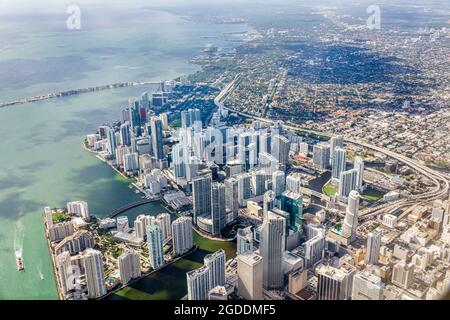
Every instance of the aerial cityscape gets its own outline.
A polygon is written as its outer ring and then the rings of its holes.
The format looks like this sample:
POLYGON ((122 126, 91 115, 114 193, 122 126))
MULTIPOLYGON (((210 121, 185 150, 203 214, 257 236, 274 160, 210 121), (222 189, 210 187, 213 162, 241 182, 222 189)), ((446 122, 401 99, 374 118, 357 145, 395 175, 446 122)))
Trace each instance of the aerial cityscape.
POLYGON ((450 4, 437 0, 418 5, 408 0, 354 2, 349 0, 259 2, 226 0, 213 4, 205 1, 135 1, 103 7, 104 0, 53 5, 28 1, 19 4, 7 0, 0 15, 0 38, 6 44, 0 48, 0 148, 5 151, 0 164, 0 267, 0 300, 265 300, 442 300, 450 296, 450 4), (35 26, 28 21, 36 14, 35 26))

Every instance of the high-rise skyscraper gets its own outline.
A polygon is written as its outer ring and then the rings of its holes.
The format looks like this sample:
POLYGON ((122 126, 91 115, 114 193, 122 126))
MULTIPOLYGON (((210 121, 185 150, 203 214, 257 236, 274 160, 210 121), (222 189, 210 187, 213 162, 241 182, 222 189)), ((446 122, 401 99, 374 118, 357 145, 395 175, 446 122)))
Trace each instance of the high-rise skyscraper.
POLYGON ((208 294, 210 290, 209 268, 205 265, 197 269, 187 272, 186 276, 187 278, 187 282, 188 300, 208 300, 208 294))
POLYGON ((264 220, 268 213, 268 212, 275 208, 275 201, 276 197, 275 196, 275 192, 271 190, 269 190, 264 194, 263 201, 263 214, 264 220))
POLYGON ((272 173, 272 189, 274 192, 276 197, 279 197, 286 189, 286 184, 285 173, 282 171, 278 170, 272 173))
POLYGON ((163 142, 162 123, 160 119, 156 117, 152 117, 150 121, 151 127, 152 148, 153 148, 152 153, 155 158, 159 160, 164 159, 163 142))
POLYGON ((70 214, 77 214, 81 216, 84 220, 89 222, 90 221, 90 217, 89 208, 87 202, 83 201, 73 201, 67 203, 67 212, 70 214))
POLYGON ((185 253, 191 249, 193 245, 192 224, 192 217, 181 217, 177 219, 172 223, 173 250, 176 255, 181 255, 185 253))
POLYGON ((286 179, 286 190, 291 191, 296 193, 301 194, 301 177, 297 174, 289 174, 286 179))
POLYGON ((163 243, 163 234, 161 229, 159 225, 155 224, 152 224, 147 227, 147 240, 149 253, 149 257, 150 263, 153 269, 157 269, 163 266, 165 262, 164 260, 163 243))
POLYGON ((321 169, 325 169, 329 167, 330 163, 330 147, 328 144, 324 143, 319 143, 313 146, 313 164, 321 169))
POLYGON ((333 158, 332 163, 332 178, 337 181, 339 181, 340 176, 342 172, 346 170, 346 151, 340 147, 336 147, 334 150, 333 158))
POLYGON ((127 121, 121 125, 120 128, 120 143, 123 145, 130 146, 131 144, 131 138, 130 125, 128 121, 127 121))
POLYGON ((210 175, 205 175, 196 178, 192 181, 193 197, 193 210, 194 224, 198 216, 203 216, 211 214, 211 199, 212 179, 210 175))
POLYGON ((357 156, 354 159, 354 169, 357 171, 356 186, 355 185, 356 190, 360 191, 361 193, 363 185, 364 169, 364 161, 361 157, 357 156))
POLYGON ((118 258, 119 269, 121 282, 126 285, 131 279, 137 278, 141 276, 140 257, 139 253, 132 249, 126 249, 118 258))
POLYGON ((281 196, 281 209, 289 213, 290 228, 295 231, 301 230, 302 222, 303 200, 302 195, 289 191, 285 191, 281 196))
POLYGON ((238 180, 232 177, 230 177, 224 181, 225 187, 226 207, 227 211, 232 212, 234 218, 237 218, 238 214, 239 207, 238 190, 238 180))
POLYGON ((334 157, 334 150, 338 147, 343 148, 343 137, 341 136, 335 136, 330 139, 330 144, 331 164, 333 163, 334 157))
POLYGON ((162 231, 163 237, 163 241, 165 242, 169 240, 171 236, 171 218, 169 213, 161 213, 157 215, 157 222, 160 227, 162 231))
POLYGON ((258 171, 252 173, 252 188, 253 192, 252 192, 254 196, 260 196, 264 194, 265 190, 266 172, 263 170, 258 170, 258 171))
POLYGON ((247 227, 238 229, 237 234, 237 255, 242 254, 249 252, 253 252, 253 232, 251 228, 251 226, 247 227))
POLYGON ((357 176, 358 174, 356 169, 349 169, 351 170, 343 171, 340 175, 338 193, 339 197, 344 199, 347 198, 352 190, 356 190, 357 184, 357 176))
POLYGON ((83 253, 83 260, 85 272, 87 288, 88 293, 88 297, 92 299, 99 298, 107 293, 105 284, 104 273, 104 268, 102 256, 101 252, 91 248, 87 248, 83 253))
POLYGON ((369 264, 377 264, 379 259, 381 243, 381 233, 376 231, 373 231, 368 234, 366 250, 365 261, 369 264))
POLYGON ((73 268, 71 263, 70 252, 68 251, 64 251, 57 256, 56 257, 56 267, 60 285, 62 290, 64 294, 69 291, 75 288, 75 276, 73 268))
POLYGON ((213 253, 209 254, 204 257, 204 265, 208 268, 209 272, 209 288, 211 289, 217 286, 225 285, 225 264, 226 260, 225 251, 221 249, 213 253))
POLYGON ((211 211, 212 227, 212 231, 213 235, 217 236, 221 234, 221 230, 225 225, 226 211, 225 186, 221 183, 216 182, 212 184, 211 195, 211 200, 212 204, 211 211))
POLYGON ((347 238, 353 239, 355 235, 358 222, 358 215, 360 196, 357 191, 354 190, 350 192, 348 199, 348 203, 345 216, 342 235, 347 238))
POLYGON ((263 300, 263 258, 259 255, 255 253, 251 252, 246 252, 237 256, 237 263, 238 285, 237 290, 239 295, 245 299, 252 300, 263 300))
POLYGON ((267 289, 274 289, 282 287, 283 285, 282 258, 285 247, 285 238, 286 222, 284 218, 270 211, 269 211, 262 225, 261 236, 260 251, 263 258, 263 286, 267 289))
POLYGON ((394 265, 392 273, 392 278, 391 280, 393 284, 398 286, 404 289, 408 289, 412 283, 414 279, 414 267, 412 263, 408 264, 404 261, 401 261, 394 265))
POLYGON ((239 204, 241 207, 245 206, 246 202, 246 200, 250 198, 252 194, 251 189, 251 175, 247 173, 243 173, 245 174, 242 174, 237 177, 238 181, 238 200, 239 204))
POLYGON ((107 132, 107 145, 106 145, 108 153, 114 157, 117 145, 116 137, 115 132, 113 128, 108 127, 107 132))
POLYGON ((272 136, 271 146, 272 148, 272 154, 278 161, 280 165, 280 166, 284 167, 287 165, 289 158, 289 154, 290 146, 289 139, 281 135, 276 134, 272 136))

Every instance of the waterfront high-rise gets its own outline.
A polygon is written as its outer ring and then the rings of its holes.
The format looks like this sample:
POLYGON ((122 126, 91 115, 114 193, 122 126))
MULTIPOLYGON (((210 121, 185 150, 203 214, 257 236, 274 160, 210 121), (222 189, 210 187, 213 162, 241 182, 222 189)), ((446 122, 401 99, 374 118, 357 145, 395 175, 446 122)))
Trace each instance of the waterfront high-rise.
POLYGON ((379 259, 381 243, 381 233, 376 231, 373 231, 368 234, 366 249, 365 261, 369 264, 377 264, 379 259))
POLYGON ((211 198, 212 180, 211 175, 205 175, 196 178, 192 181, 193 207, 193 211, 194 223, 196 223, 197 217, 201 216, 210 215, 211 211, 211 198))
POLYGON ((226 208, 227 211, 232 212, 234 219, 238 217, 239 204, 238 193, 239 195, 238 188, 238 180, 232 177, 230 177, 224 181, 225 186, 226 208))
MULTIPOLYGON (((74 272, 71 261, 70 253, 69 251, 65 251, 56 256, 55 260, 56 264, 57 273, 59 281, 62 291, 64 294, 71 290, 75 288, 75 283, 77 275, 74 272)), ((78 273, 78 278, 80 275, 78 273)))
POLYGON ((104 273, 104 268, 102 256, 101 252, 91 248, 87 248, 83 253, 83 260, 86 280, 88 295, 89 298, 93 299, 101 297, 107 293, 105 284, 104 273))
POLYGON ((259 255, 255 253, 251 252, 247 252, 238 255, 236 259, 237 261, 238 287, 237 288, 238 294, 245 299, 252 300, 263 300, 263 258, 259 255))
POLYGON ((357 191, 354 190, 350 192, 348 199, 348 203, 346 211, 345 219, 344 219, 342 235, 347 238, 353 239, 355 235, 358 222, 358 215, 360 196, 357 191))
POLYGON ((263 258, 263 285, 265 289, 274 289, 282 287, 283 285, 282 258, 285 247, 285 238, 286 222, 284 218, 270 211, 269 211, 263 222, 262 227, 261 234, 260 253, 263 258))
POLYGON ((140 254, 132 249, 126 249, 118 258, 118 263, 119 267, 120 277, 122 284, 126 284, 132 279, 137 278, 141 276, 140 259, 140 254))
POLYGON ((237 232, 237 255, 242 254, 249 252, 253 252, 253 236, 254 238, 253 232, 251 228, 251 226, 249 226, 245 228, 239 228, 237 232))
POLYGON ((67 203, 67 212, 70 214, 77 214, 82 217, 85 221, 89 222, 90 221, 90 217, 89 208, 87 202, 83 201, 73 201, 67 203))
POLYGON ((161 213, 156 216, 158 223, 161 228, 163 236, 163 241, 165 242, 169 240, 171 236, 171 218, 169 213, 161 213))
POLYGON ((176 255, 181 255, 185 253, 191 249, 193 245, 192 224, 192 217, 181 217, 172 222, 172 227, 173 250, 176 255))
POLYGON ((212 205, 211 209, 212 229, 212 235, 219 236, 223 227, 225 226, 226 211, 225 186, 221 183, 216 182, 212 184, 211 195, 211 199, 212 205))
POLYGON ((204 257, 204 265, 208 268, 209 272, 209 288, 211 289, 217 286, 225 284, 225 264, 226 260, 225 251, 221 249, 213 253, 209 254, 204 257))
POLYGON ((114 158, 117 145, 116 137, 114 129, 110 127, 108 127, 107 132, 107 145, 106 145, 108 153, 113 156, 114 158))
POLYGON ((346 151, 340 147, 336 147, 334 150, 332 164, 332 177, 335 181, 339 181, 340 176, 343 171, 345 171, 346 167, 346 151))
POLYGON ((156 224, 152 224, 147 227, 147 240, 149 253, 149 257, 150 263, 153 269, 157 269, 163 266, 165 262, 164 260, 163 243, 163 234, 160 226, 156 224))
POLYGON ((210 290, 210 284, 209 275, 210 277, 209 268, 205 265, 201 267, 188 272, 186 273, 187 282, 188 300, 208 300, 208 294, 210 290))

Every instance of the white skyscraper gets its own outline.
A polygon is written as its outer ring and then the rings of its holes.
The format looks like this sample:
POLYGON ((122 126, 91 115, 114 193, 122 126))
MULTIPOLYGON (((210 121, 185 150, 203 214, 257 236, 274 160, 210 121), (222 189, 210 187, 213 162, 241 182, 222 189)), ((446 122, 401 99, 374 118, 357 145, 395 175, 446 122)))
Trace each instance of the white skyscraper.
POLYGON ((161 228, 163 235, 163 240, 164 242, 168 241, 169 238, 170 240, 171 234, 171 218, 169 213, 161 213, 157 215, 157 217, 158 223, 161 228))
POLYGON ((254 196, 260 196, 264 194, 265 190, 266 172, 263 170, 258 170, 258 171, 252 173, 252 192, 254 196))
POLYGON ((343 137, 341 136, 335 136, 330 139, 330 143, 331 165, 334 158, 334 150, 338 147, 343 148, 343 137))
POLYGON ((364 167, 364 161, 361 157, 357 156, 354 159, 354 169, 356 169, 357 173, 356 184, 355 189, 361 192, 362 190, 363 185, 364 167))
POLYGON ((285 247, 285 242, 286 220, 282 217, 270 211, 269 211, 262 224, 260 248, 261 255, 263 258, 263 284, 265 289, 273 289, 282 287, 283 283, 282 260, 283 254, 285 247))
POLYGON ((275 201, 276 197, 275 196, 275 192, 271 190, 269 190, 264 194, 263 201, 263 217, 265 218, 270 210, 274 209, 275 205, 275 201))
POLYGON ((238 190, 238 180, 232 177, 230 177, 224 181, 225 187, 226 206, 226 210, 233 213, 234 218, 236 218, 238 214, 239 207, 238 190))
POLYGON ((366 271, 356 273, 353 279, 352 291, 351 300, 383 300, 383 295, 384 285, 379 277, 374 274, 369 270, 364 270, 366 271))
POLYGON ((272 136, 271 146, 272 150, 272 154, 278 161, 280 165, 280 166, 284 167, 288 163, 289 157, 289 152, 290 146, 289 139, 281 135, 276 134, 272 136))
POLYGON ((357 177, 358 173, 356 169, 352 169, 345 171, 341 172, 339 182, 338 194, 340 198, 347 198, 350 193, 352 190, 356 190, 357 184, 357 177))
POLYGON ((210 288, 211 289, 217 286, 225 284, 225 264, 226 260, 225 251, 221 249, 213 253, 209 254, 204 257, 204 265, 208 268, 209 272, 209 276, 210 288))
POLYGON ((351 239, 354 238, 356 230, 358 223, 358 215, 360 196, 357 191, 354 190, 350 192, 348 199, 348 203, 345 217, 343 226, 343 230, 342 234, 343 236, 351 239))
POLYGON ((246 200, 250 198, 252 194, 251 189, 251 175, 247 173, 243 174, 242 174, 237 177, 238 181, 238 201, 240 206, 245 206, 246 202, 246 200))
POLYGON ((253 231, 251 230, 251 226, 247 227, 238 229, 237 236, 237 255, 242 254, 249 252, 253 252, 253 231))
POLYGON ((239 254, 236 259, 237 259, 237 263, 238 285, 237 290, 239 295, 246 299, 251 300, 263 300, 263 258, 259 255, 252 252, 248 252, 243 254, 239 254))
POLYGON ((163 248, 163 234, 160 226, 156 224, 148 225, 147 232, 147 240, 148 244, 149 254, 150 263, 153 269, 161 268, 165 263, 164 259, 163 248))
POLYGON ((187 282, 188 300, 208 300, 208 294, 210 290, 209 268, 205 265, 197 269, 187 272, 186 276, 187 278, 187 282))
POLYGON ((63 293, 65 293, 75 288, 75 278, 76 276, 74 272, 74 268, 72 267, 70 255, 69 251, 64 251, 56 257, 56 264, 59 281, 62 289, 63 293))
POLYGON ((377 264, 379 259, 381 243, 381 233, 376 231, 373 231, 368 234, 366 250, 365 261, 369 264, 377 264))
POLYGON ((124 253, 121 254, 118 258, 119 269, 121 282, 126 285, 131 279, 135 279, 141 276, 140 257, 139 253, 132 249, 126 249, 124 253))
POLYGON ((143 240, 146 234, 147 226, 147 218, 145 215, 141 214, 142 215, 137 216, 134 222, 134 224, 135 236, 143 240))
POLYGON ((70 214, 77 214, 81 216, 84 220, 89 222, 90 220, 89 208, 87 202, 83 201, 74 201, 72 202, 68 202, 67 205, 67 212, 70 214))
POLYGON ((340 176, 342 172, 346 170, 346 151, 340 147, 336 147, 334 150, 333 158, 332 163, 332 178, 337 181, 339 181, 340 176))
POLYGON ((282 171, 278 170, 272 173, 272 189, 277 197, 281 196, 281 195, 286 189, 286 182, 285 173, 282 171))
POLYGON ((329 167, 330 163, 330 147, 328 144, 324 143, 319 143, 313 146, 313 164, 318 167, 322 169, 325 169, 329 167))
POLYGON ((181 217, 177 219, 172 223, 173 250, 176 255, 181 255, 185 253, 191 249, 193 245, 192 224, 192 217, 181 217))
POLYGON ((291 191, 298 194, 302 194, 301 189, 301 177, 297 174, 289 174, 286 179, 286 190, 291 191))
POLYGON ((83 255, 83 259, 85 272, 88 295, 89 298, 93 299, 101 297, 107 293, 105 285, 104 272, 104 268, 102 256, 101 252, 91 248, 89 248, 84 251, 83 255))

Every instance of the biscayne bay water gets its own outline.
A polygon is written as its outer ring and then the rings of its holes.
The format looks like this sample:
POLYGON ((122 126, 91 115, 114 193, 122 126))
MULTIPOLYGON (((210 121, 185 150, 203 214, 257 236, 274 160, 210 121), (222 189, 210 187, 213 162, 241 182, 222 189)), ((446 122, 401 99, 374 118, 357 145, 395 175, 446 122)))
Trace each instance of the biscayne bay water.
MULTIPOLYGON (((67 201, 81 199, 88 201, 92 213, 101 216, 127 203, 137 201, 141 197, 128 188, 128 182, 81 146, 85 135, 95 131, 97 126, 119 118, 121 109, 126 105, 129 98, 138 97, 142 91, 152 92, 156 87, 148 87, 116 89, 0 109, 0 299, 56 299, 57 295, 43 228, 42 211, 45 206, 63 207, 67 201), (22 273, 16 270, 15 253, 23 253, 26 269, 22 273)), ((241 25, 204 25, 192 22, 158 11, 152 11, 150 17, 122 9, 121 13, 130 19, 128 26, 107 26, 69 37, 65 31, 48 31, 33 35, 34 27, 27 16, 18 16, 11 28, 16 28, 19 22, 25 30, 16 40, 12 37, 2 39, 8 49, 0 50, 0 74, 9 71, 5 66, 9 63, 16 63, 15 74, 10 76, 14 83, 7 83, 7 77, 0 76, 0 101, 4 102, 13 99, 62 90, 123 81, 171 79, 194 71, 198 68, 188 63, 192 57, 199 54, 201 48, 209 42, 227 48, 237 44, 222 40, 222 34, 237 31, 247 31, 248 27, 241 25), (50 57, 58 57, 62 66, 75 60, 83 62, 73 74, 52 74, 52 67, 45 72, 50 57), (152 37, 158 30, 163 33, 166 41, 161 41, 161 35, 152 37), (32 75, 21 67, 37 71, 32 75), (20 65, 13 57, 24 59, 20 65)), ((131 298, 167 298, 178 299, 186 293, 185 271, 198 266, 204 253, 224 247, 230 258, 234 253, 234 245, 230 243, 219 243, 196 237, 196 241, 203 250, 156 274, 147 280, 137 283, 135 287, 118 293, 116 297, 131 298)), ((139 213, 156 214, 165 210, 157 202, 131 210, 128 215, 133 216, 139 213)), ((47 24, 56 19, 51 15, 46 20, 47 24)), ((34 18, 33 23, 39 23, 40 19, 34 18)), ((1 27, 8 28, 7 22, 1 27)))

